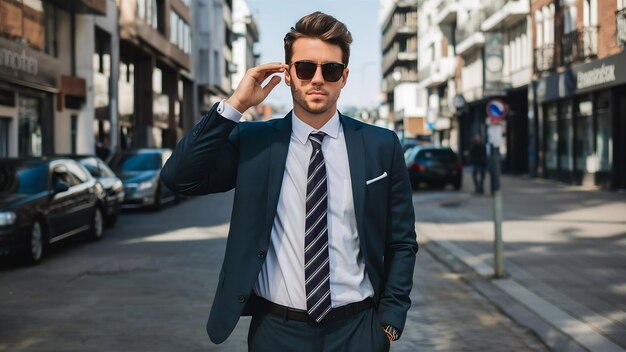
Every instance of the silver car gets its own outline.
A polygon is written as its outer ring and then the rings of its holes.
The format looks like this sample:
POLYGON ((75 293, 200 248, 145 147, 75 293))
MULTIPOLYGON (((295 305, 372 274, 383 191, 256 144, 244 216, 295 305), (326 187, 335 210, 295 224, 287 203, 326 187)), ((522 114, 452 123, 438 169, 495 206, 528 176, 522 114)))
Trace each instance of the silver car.
POLYGON ((134 208, 149 207, 155 210, 160 210, 165 203, 173 201, 178 202, 180 197, 163 184, 160 179, 160 171, 163 166, 172 153, 172 149, 162 148, 144 148, 146 149, 126 150, 114 154, 109 163, 113 170, 123 182, 125 196, 122 208, 134 208))

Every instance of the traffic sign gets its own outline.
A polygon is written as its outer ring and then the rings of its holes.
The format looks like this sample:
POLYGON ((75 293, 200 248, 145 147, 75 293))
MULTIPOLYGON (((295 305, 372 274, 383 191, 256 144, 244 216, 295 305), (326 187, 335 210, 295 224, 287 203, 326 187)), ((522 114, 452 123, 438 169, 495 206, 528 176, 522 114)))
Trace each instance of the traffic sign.
POLYGON ((488 101, 486 105, 486 112, 489 118, 489 121, 493 124, 499 124, 505 119, 507 115, 509 110, 509 105, 502 99, 496 98, 488 101))

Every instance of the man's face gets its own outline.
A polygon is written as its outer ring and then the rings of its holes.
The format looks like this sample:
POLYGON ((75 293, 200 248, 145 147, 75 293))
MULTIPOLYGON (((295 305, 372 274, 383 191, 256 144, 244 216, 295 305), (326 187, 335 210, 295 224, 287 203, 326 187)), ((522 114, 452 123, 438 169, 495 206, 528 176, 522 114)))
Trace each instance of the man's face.
POLYGON ((333 113, 337 108, 337 102, 341 90, 346 84, 349 71, 347 67, 343 71, 339 80, 335 82, 328 82, 323 76, 321 66, 317 66, 315 73, 311 79, 299 79, 296 70, 295 63, 299 61, 309 61, 320 65, 327 63, 342 63, 342 52, 339 46, 330 44, 319 39, 309 38, 300 38, 293 42, 291 64, 288 71, 285 74, 285 83, 290 86, 294 103, 294 110, 296 115, 304 117, 305 113, 310 116, 319 115, 332 111, 333 113))

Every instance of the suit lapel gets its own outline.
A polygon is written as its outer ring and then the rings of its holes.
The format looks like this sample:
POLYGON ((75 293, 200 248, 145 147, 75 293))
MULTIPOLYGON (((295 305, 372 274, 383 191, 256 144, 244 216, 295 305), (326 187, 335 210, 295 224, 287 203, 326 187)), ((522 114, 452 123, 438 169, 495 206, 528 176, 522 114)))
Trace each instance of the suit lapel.
POLYGON ((267 203, 266 226, 271 229, 276 213, 278 201, 282 184, 286 163, 292 129, 292 122, 291 112, 282 119, 277 122, 274 126, 275 132, 271 137, 270 158, 269 162, 267 203))
MULTIPOLYGON (((365 149, 363 137, 360 124, 356 121, 343 115, 339 115, 343 127, 347 151, 348 155, 354 207, 358 233, 361 238, 364 232, 363 226, 365 197, 365 149)), ((361 239, 361 246, 365 245, 361 239)), ((360 251, 365 255, 365 251, 360 251)))

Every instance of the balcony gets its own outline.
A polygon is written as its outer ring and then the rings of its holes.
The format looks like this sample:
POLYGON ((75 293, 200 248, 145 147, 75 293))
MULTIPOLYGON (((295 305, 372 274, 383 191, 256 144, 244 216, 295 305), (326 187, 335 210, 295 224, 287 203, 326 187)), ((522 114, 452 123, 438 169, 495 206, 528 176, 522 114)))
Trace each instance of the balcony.
POLYGON ((582 30, 574 31, 564 34, 562 41, 562 63, 566 65, 585 60, 587 58, 593 57, 597 55, 598 26, 585 26, 582 30))
POLYGON ((469 19, 457 27, 456 32, 456 43, 457 41, 456 50, 457 54, 462 55, 476 48, 480 48, 484 45, 485 39, 483 34, 480 29, 481 24, 485 18, 485 12, 482 10, 473 10, 470 14, 469 19))
POLYGON ((450 25, 455 23, 457 19, 457 14, 459 10, 459 0, 444 0, 438 5, 437 10, 439 15, 433 20, 440 26, 446 25, 450 25))
POLYGON ((406 20, 394 20, 392 24, 384 34, 381 42, 381 46, 383 50, 389 46, 397 36, 403 36, 407 37, 412 36, 417 36, 418 29, 417 18, 417 13, 410 13, 406 15, 406 20))
POLYGON ((385 73, 389 71, 394 66, 399 62, 415 62, 417 65, 417 48, 410 48, 406 50, 400 51, 399 47, 395 46, 389 51, 384 55, 382 65, 382 72, 385 73))
POLYGON ((456 58, 452 57, 440 58, 432 62, 427 66, 419 69, 418 76, 418 81, 422 87, 429 88, 438 86, 444 83, 453 75, 456 64, 456 58))
POLYGON ((418 76, 417 72, 414 70, 406 67, 397 69, 391 74, 386 76, 383 80, 383 92, 393 92, 396 86, 402 83, 413 83, 417 82, 418 76))
POLYGON ((626 45, 626 8, 625 8, 616 12, 616 31, 618 45, 619 44, 623 46, 626 45))
POLYGON ((555 52, 553 43, 549 43, 535 49, 535 72, 542 72, 549 71, 554 69, 554 52, 555 52))
POLYGON ((528 15, 530 11, 529 0, 493 0, 486 3, 485 10, 486 19, 481 25, 481 31, 491 31, 503 28, 508 28, 525 19, 528 15))

